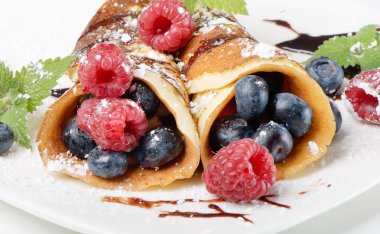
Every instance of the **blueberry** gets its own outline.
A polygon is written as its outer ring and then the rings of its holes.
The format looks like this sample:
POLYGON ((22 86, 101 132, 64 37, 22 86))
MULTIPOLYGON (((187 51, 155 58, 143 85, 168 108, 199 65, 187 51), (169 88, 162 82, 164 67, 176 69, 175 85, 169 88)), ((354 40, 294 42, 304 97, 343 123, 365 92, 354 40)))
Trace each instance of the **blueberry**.
POLYGON ((261 125, 257 130, 252 137, 252 139, 261 145, 265 146, 273 156, 275 163, 281 163, 289 154, 292 150, 293 146, 293 138, 289 132, 284 126, 272 121, 271 122, 261 125))
POLYGON ((171 161, 177 157, 181 154, 184 148, 184 141, 182 136, 176 131, 169 127, 161 126, 149 132, 141 139, 140 144, 136 151, 136 158, 138 162, 142 168, 155 168, 160 167, 171 161))
POLYGON ((73 155, 83 159, 84 158, 86 154, 90 153, 91 150, 96 147, 96 145, 89 135, 80 129, 79 129, 77 124, 76 117, 74 117, 66 123, 65 127, 64 127, 62 136, 63 142, 73 155))
POLYGON ((99 177, 106 179, 111 179, 116 178, 122 176, 127 172, 128 166, 128 158, 126 153, 124 152, 109 151, 99 148, 101 147, 95 147, 90 153, 88 159, 88 164, 90 171, 99 177))
POLYGON ((274 96, 272 102, 270 106, 270 114, 273 120, 281 124, 285 125, 291 134, 296 137, 300 137, 307 133, 310 127, 312 122, 313 114, 311 109, 305 101, 298 97, 290 93, 279 93, 274 96))
POLYGON ((331 108, 333 112, 335 118, 336 128, 336 132, 337 134, 340 130, 342 125, 342 116, 338 106, 335 103, 332 99, 329 99, 331 108))
POLYGON ((246 138, 250 138, 254 132, 254 129, 249 125, 245 119, 239 117, 233 116, 228 116, 220 119, 215 122, 212 127, 210 134, 210 141, 212 150, 215 152, 219 151, 220 148, 226 146, 232 142, 240 140, 246 138))
POLYGON ((143 83, 139 82, 133 82, 130 88, 125 95, 122 96, 128 98, 140 104, 146 115, 149 118, 153 117, 157 112, 160 106, 160 101, 156 95, 148 86, 143 83))
POLYGON ((12 146, 14 142, 14 134, 12 129, 6 124, 0 122, 0 156, 9 150, 12 146))
POLYGON ((330 96, 334 94, 341 86, 343 82, 344 77, 344 73, 342 67, 340 66, 334 61, 326 57, 318 57, 313 60, 307 65, 306 69, 309 74, 321 87, 326 95, 330 96))
POLYGON ((282 73, 276 72, 261 72, 255 74, 263 78, 266 82, 268 86, 269 90, 269 95, 272 96, 277 93, 281 92, 282 89, 284 84, 284 77, 282 73))
POLYGON ((269 95, 268 90, 268 86, 264 79, 258 76, 254 75, 250 75, 240 79, 237 83, 235 87, 235 98, 238 115, 247 120, 252 120, 256 119, 263 113, 266 108, 268 104, 268 99, 269 95))

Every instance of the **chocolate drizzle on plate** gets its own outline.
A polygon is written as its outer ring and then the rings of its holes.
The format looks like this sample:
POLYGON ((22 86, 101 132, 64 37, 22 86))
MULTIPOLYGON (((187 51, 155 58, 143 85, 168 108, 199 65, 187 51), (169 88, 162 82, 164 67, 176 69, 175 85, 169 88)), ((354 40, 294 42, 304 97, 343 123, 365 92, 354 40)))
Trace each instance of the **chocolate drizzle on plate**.
MULTIPOLYGON (((150 201, 135 197, 115 197, 107 196, 102 199, 103 202, 111 203, 115 203, 142 208, 150 209, 164 205, 178 205, 184 203, 209 203, 208 208, 217 211, 217 213, 204 213, 189 211, 181 211, 177 210, 173 212, 165 211, 161 212, 158 217, 163 218, 173 216, 188 218, 219 218, 224 217, 237 218, 241 218, 246 222, 253 223, 253 221, 245 217, 250 214, 230 213, 225 211, 218 206, 212 203, 226 202, 220 198, 205 200, 190 199, 176 200, 164 200, 150 201)), ((275 195, 269 195, 261 197, 261 198, 258 200, 274 206, 282 208, 290 209, 292 208, 288 205, 281 204, 268 199, 277 196, 275 195)))
MULTIPOLYGON (((337 36, 346 36, 349 34, 355 35, 356 33, 355 32, 349 33, 335 34, 327 35, 313 36, 309 34, 305 33, 301 33, 294 29, 291 25, 291 24, 286 21, 282 20, 272 20, 266 19, 263 21, 273 23, 279 26, 284 27, 290 30, 298 35, 298 37, 292 40, 287 41, 279 43, 276 46, 283 49, 291 51, 309 54, 313 54, 324 41, 337 36)), ((378 32, 380 29, 379 27, 378 32)))
POLYGON ((249 214, 229 213, 227 212, 222 209, 218 206, 214 204, 209 204, 208 207, 209 208, 214 210, 218 213, 209 213, 189 212, 184 212, 180 211, 168 212, 165 211, 161 213, 158 217, 162 218, 169 217, 173 217, 196 218, 219 218, 223 217, 236 218, 240 218, 249 223, 253 223, 253 221, 245 217, 249 214))
POLYGON ((262 196, 259 200, 261 201, 269 204, 275 206, 288 209, 291 209, 291 206, 279 203, 273 201, 268 199, 269 198, 275 197, 277 195, 268 195, 266 196, 262 196))
POLYGON ((164 205, 177 205, 183 203, 193 203, 197 202, 204 203, 217 203, 222 202, 225 200, 219 198, 215 199, 205 200, 187 199, 181 200, 166 200, 148 201, 140 198, 134 197, 125 198, 121 197, 103 197, 103 202, 117 203, 132 206, 134 206, 147 209, 164 205))

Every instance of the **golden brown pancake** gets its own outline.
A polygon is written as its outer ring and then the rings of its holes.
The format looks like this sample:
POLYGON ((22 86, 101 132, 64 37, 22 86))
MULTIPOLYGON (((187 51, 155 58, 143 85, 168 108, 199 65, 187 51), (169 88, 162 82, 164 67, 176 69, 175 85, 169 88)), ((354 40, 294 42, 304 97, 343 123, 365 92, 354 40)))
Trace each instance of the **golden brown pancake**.
MULTIPOLYGON (((57 171, 82 180, 95 186, 108 189, 142 190, 152 186, 165 186, 176 180, 190 178, 194 173, 200 161, 200 144, 196 126, 189 108, 189 100, 184 83, 181 79, 180 73, 172 57, 155 51, 150 47, 143 44, 139 41, 137 34, 137 19, 143 8, 147 5, 149 1, 123 0, 109 0, 98 11, 78 41, 74 53, 80 57, 84 54, 94 45, 100 42, 108 41, 116 44, 124 50, 135 68, 135 79, 145 83, 154 91, 168 111, 172 114, 175 119, 177 127, 184 137, 185 146, 182 154, 172 162, 156 170, 152 169, 143 169, 136 166, 129 168, 127 174, 118 179, 106 180, 93 175, 88 168, 86 160, 78 159, 72 156, 62 141, 62 132, 65 125, 76 113, 79 97, 83 94, 81 84, 78 83, 48 109, 42 124, 37 138, 37 142, 41 157, 45 166, 50 170, 57 171)), ((77 80, 77 61, 72 67, 69 73, 73 79, 77 80)))
POLYGON ((301 138, 296 140, 293 150, 283 163, 277 164, 277 179, 285 179, 321 157, 326 153, 335 133, 335 126, 334 117, 327 98, 317 83, 310 77, 300 64, 292 60, 281 50, 255 41, 237 21, 233 16, 203 10, 197 13, 197 34, 182 52, 181 59, 184 63, 184 71, 188 79, 187 87, 189 91, 193 95, 191 104, 193 113, 197 121, 201 142, 201 154, 202 164, 206 168, 211 158, 214 154, 211 150, 209 144, 210 129, 215 121, 234 97, 234 88, 237 80, 247 75, 262 72, 280 72, 285 77, 286 91, 294 94, 306 101, 313 111, 312 125, 309 132, 301 138))

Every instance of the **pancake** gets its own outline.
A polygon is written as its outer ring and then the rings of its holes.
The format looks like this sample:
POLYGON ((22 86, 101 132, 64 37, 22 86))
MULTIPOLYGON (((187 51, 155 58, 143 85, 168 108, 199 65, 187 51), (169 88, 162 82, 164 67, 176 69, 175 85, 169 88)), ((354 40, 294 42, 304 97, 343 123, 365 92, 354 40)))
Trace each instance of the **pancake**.
POLYGON ((94 186, 109 189, 142 190, 154 186, 165 186, 176 180, 192 177, 200 162, 200 142, 195 122, 190 112, 189 99, 184 82, 181 79, 181 75, 172 56, 166 55, 155 51, 150 47, 145 45, 139 41, 137 33, 137 18, 143 9, 150 1, 122 0, 108 0, 99 10, 91 21, 78 41, 73 54, 78 55, 78 60, 72 66, 68 74, 78 83, 51 106, 47 111, 37 137, 38 148, 44 165, 50 170, 59 172, 84 181, 94 186), (174 117, 178 131, 183 135, 185 147, 181 155, 172 162, 158 169, 143 169, 137 166, 131 166, 123 177, 116 179, 108 180, 97 177, 90 172, 86 161, 72 156, 62 141, 62 133, 65 125, 76 113, 78 101, 83 92, 82 86, 77 80, 77 73, 79 60, 91 48, 99 42, 114 43, 124 50, 135 70, 134 75, 135 79, 148 85, 161 101, 161 105, 174 117))
POLYGON ((223 114, 227 106, 234 98, 234 88, 237 81, 246 75, 264 72, 272 72, 281 73, 285 80, 286 91, 290 92, 306 101, 313 111, 312 125, 308 133, 295 141, 293 150, 283 163, 276 164, 277 170, 277 179, 285 179, 325 155, 335 133, 335 125, 334 116, 329 104, 329 101, 318 84, 308 75, 301 65, 291 59, 286 53, 281 50, 256 41, 237 21, 234 17, 226 14, 201 10, 196 15, 198 27, 196 35, 182 52, 180 58, 184 65, 183 71, 188 79, 187 86, 189 93, 193 95, 191 104, 193 113, 197 121, 201 142, 201 157, 202 163, 205 169, 214 154, 209 145, 209 137, 211 128, 216 119, 223 114))

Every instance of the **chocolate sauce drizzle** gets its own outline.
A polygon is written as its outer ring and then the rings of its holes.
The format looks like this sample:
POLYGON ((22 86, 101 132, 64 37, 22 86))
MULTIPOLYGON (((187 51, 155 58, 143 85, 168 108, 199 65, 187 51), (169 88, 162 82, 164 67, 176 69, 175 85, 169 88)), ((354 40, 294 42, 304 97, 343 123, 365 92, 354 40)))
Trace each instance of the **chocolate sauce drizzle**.
POLYGON ((249 35, 245 35, 227 34, 222 34, 215 37, 205 40, 201 41, 201 43, 198 48, 191 57, 185 66, 183 71, 186 75, 190 68, 197 59, 204 54, 209 52, 214 48, 227 43, 233 40, 240 38, 248 38, 252 39, 249 35), (222 42, 224 43, 219 43, 217 42, 222 42))
MULTIPOLYGON (((173 216, 188 218, 218 218, 223 217, 238 218, 242 218, 246 222, 254 223, 253 221, 245 217, 250 214, 230 213, 225 211, 218 206, 212 203, 220 203, 226 201, 220 198, 205 200, 188 199, 180 200, 166 200, 148 201, 140 198, 134 197, 115 197, 107 196, 102 199, 103 202, 123 204, 124 205, 133 206, 141 208, 150 209, 164 205, 176 205, 184 203, 193 203, 197 202, 202 203, 211 203, 207 206, 212 209, 218 212, 216 213, 203 213, 188 211, 190 212, 185 212, 177 210, 173 212, 165 211, 161 212, 158 217, 163 218, 173 216)), ((268 204, 282 208, 290 209, 292 208, 288 205, 281 204, 268 199, 277 195, 268 195, 260 198, 259 200, 268 204)))
MULTIPOLYGON (((273 23, 279 26, 284 27, 290 30, 298 35, 298 37, 292 40, 287 41, 279 43, 276 46, 283 49, 291 51, 299 52, 309 54, 313 54, 324 41, 337 36, 346 36, 349 34, 355 35, 357 33, 355 32, 349 33, 335 34, 327 35, 313 36, 309 34, 299 32, 292 27, 291 24, 286 21, 282 20, 272 20, 266 19, 263 21, 273 23)), ((380 29, 379 27, 378 32, 380 29)))
POLYGON ((58 89, 52 89, 51 92, 51 96, 53 97, 60 98, 64 94, 71 88, 62 88, 58 89))
POLYGON ((270 200, 268 198, 274 197, 277 195, 268 195, 266 196, 262 196, 259 200, 261 201, 269 204, 275 206, 288 209, 291 209, 291 206, 283 204, 278 203, 270 200))
POLYGON ((218 212, 216 213, 209 213, 189 212, 180 212, 182 211, 167 212, 165 211, 157 216, 161 218, 169 217, 173 217, 196 218, 219 218, 223 217, 234 218, 240 218, 249 223, 253 223, 253 221, 245 217, 249 214, 230 213, 226 212, 218 206, 214 204, 209 204, 208 207, 209 208, 214 210, 218 212))
POLYGON ((204 200, 187 199, 181 200, 166 200, 148 201, 140 198, 134 197, 125 198, 121 197, 104 197, 102 202, 106 202, 117 203, 132 206, 134 206, 147 209, 164 205, 177 205, 180 203, 193 203, 197 202, 204 203, 215 203, 224 202, 224 200, 219 198, 216 199, 204 200))

